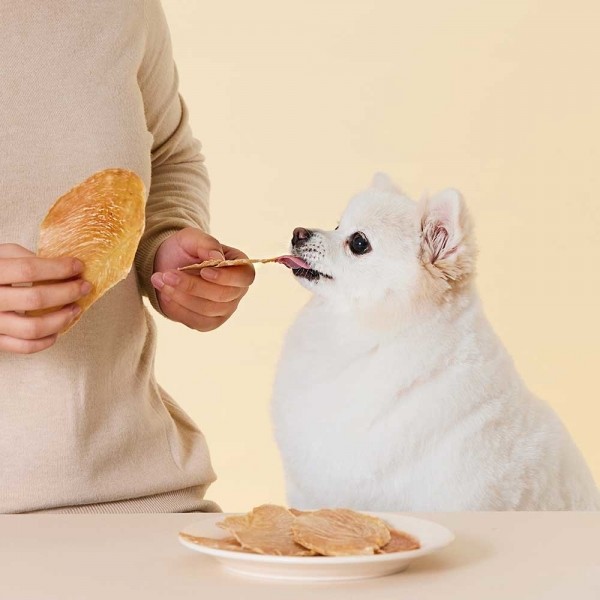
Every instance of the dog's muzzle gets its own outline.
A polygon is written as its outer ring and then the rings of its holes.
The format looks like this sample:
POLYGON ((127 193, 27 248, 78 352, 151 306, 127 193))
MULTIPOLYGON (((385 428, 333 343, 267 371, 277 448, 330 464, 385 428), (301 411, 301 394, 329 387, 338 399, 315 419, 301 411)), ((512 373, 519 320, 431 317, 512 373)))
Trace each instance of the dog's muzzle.
POLYGON ((300 227, 294 229, 291 243, 293 248, 298 248, 305 244, 312 236, 314 234, 310 230, 300 227))
MULTIPOLYGON (((293 254, 300 256, 304 253, 302 251, 314 234, 314 232, 305 228, 299 227, 294 229, 291 242, 292 250, 293 254)), ((332 279, 332 276, 321 272, 312 268, 308 263, 306 268, 293 268, 294 276, 314 282, 318 282, 321 278, 332 279)), ((305 257, 310 260, 311 249, 309 247, 308 255, 305 257)))

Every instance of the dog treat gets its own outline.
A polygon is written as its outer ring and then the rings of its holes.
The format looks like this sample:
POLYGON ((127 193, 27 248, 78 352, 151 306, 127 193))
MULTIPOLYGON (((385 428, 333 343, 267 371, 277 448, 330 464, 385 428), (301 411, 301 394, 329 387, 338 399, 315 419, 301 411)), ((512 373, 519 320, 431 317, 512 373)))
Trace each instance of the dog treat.
POLYGON ((314 554, 311 550, 296 543, 292 537, 291 530, 292 523, 295 518, 285 507, 266 504, 255 508, 244 517, 233 517, 227 518, 222 522, 221 526, 231 532, 242 546, 257 553, 287 556, 304 556, 314 554))
MULTIPOLYGON (((138 174, 124 169, 108 169, 94 174, 59 198, 50 208, 41 225, 37 253, 41 257, 73 256, 79 258, 86 266, 81 276, 93 285, 92 291, 77 302, 82 309, 81 313, 64 329, 63 333, 72 327, 92 304, 129 273, 145 224, 145 194, 144 185, 138 174)), ((53 311, 61 307, 33 311, 27 311, 27 315, 38 315, 53 311)))
POLYGON ((293 508, 289 508, 289 510, 295 517, 308 514, 313 511, 304 511, 297 509, 293 508))
POLYGON ((329 556, 362 555, 374 554, 376 550, 387 544, 392 538, 388 527, 382 520, 347 509, 323 509, 296 517, 292 526, 293 538, 302 545, 313 550, 319 554, 329 556))
POLYGON ((195 544, 213 548, 241 552, 246 552, 251 553, 252 551, 242 547, 235 537, 231 537, 219 539, 196 536, 181 532, 179 537, 182 539, 195 544))
POLYGON ((237 551, 286 556, 338 556, 384 554, 414 550, 420 547, 418 540, 406 533, 393 529, 380 519, 348 509, 326 509, 306 511, 269 504, 256 507, 247 514, 229 516, 216 524, 235 536, 220 539, 195 536, 180 532, 181 539, 209 547, 237 551))
POLYGON ((413 537, 406 533, 390 528, 389 530, 391 537, 390 541, 380 548, 376 550, 376 553, 390 553, 413 550, 420 548, 420 543, 413 537))
POLYGON ((218 527, 231 531, 235 529, 247 527, 249 526, 249 515, 252 513, 248 513, 243 515, 230 516, 219 522, 217 524, 218 527))
POLYGON ((276 263, 283 264, 289 268, 294 269, 310 269, 310 267, 304 260, 299 257, 290 255, 285 255, 277 257, 264 259, 231 259, 227 260, 213 259, 207 260, 200 263, 180 267, 178 270, 195 272, 207 267, 217 267, 217 268, 261 263, 259 264, 276 263))

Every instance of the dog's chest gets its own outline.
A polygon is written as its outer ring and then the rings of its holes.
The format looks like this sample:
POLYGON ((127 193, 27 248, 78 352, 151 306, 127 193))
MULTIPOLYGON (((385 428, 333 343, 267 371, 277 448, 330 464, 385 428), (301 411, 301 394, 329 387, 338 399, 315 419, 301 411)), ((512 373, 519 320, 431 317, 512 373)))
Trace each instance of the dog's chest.
POLYGON ((292 453, 298 448, 305 459, 327 463, 333 466, 350 462, 371 464, 389 460, 384 449, 398 437, 406 435, 401 431, 404 419, 397 413, 404 413, 409 420, 415 401, 406 402, 401 392, 411 386, 414 373, 408 356, 403 358, 396 347, 355 335, 350 331, 340 332, 334 328, 321 326, 318 332, 315 324, 301 321, 290 333, 281 361, 276 382, 274 402, 274 414, 276 427, 284 455, 288 447, 292 453))
MULTIPOLYGON (((426 441, 440 437, 435 426, 444 418, 440 405, 436 400, 449 383, 444 376, 439 349, 402 340, 375 338, 358 330, 351 322, 340 324, 315 312, 307 311, 301 315, 288 334, 277 374, 273 406, 275 431, 289 481, 301 482, 305 491, 312 489, 322 494, 332 491, 337 497, 327 499, 332 502, 346 500, 341 491, 346 490, 353 496, 386 488, 398 501, 407 489, 428 488, 432 485, 430 476, 423 480, 423 473, 436 475, 426 441)), ((373 499, 360 497, 367 504, 372 504, 373 499)))

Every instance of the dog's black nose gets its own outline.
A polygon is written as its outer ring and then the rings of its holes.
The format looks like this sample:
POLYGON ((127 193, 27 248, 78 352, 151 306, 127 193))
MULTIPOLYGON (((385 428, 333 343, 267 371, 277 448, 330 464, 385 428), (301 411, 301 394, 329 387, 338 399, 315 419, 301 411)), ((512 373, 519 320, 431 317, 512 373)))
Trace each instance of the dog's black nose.
POLYGON ((312 235, 311 231, 301 227, 299 227, 294 229, 293 233, 292 242, 292 246, 297 247, 303 245, 312 235))

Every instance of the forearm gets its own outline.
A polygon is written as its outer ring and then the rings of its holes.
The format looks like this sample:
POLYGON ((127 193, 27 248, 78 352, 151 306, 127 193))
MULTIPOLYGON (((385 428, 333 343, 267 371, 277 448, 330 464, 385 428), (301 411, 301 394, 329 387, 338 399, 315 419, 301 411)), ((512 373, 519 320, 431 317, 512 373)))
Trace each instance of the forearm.
POLYGON ((182 118, 167 147, 159 148, 153 157, 151 187, 146 207, 146 227, 136 254, 135 263, 143 295, 148 297, 152 305, 157 311, 162 312, 156 298, 156 290, 149 281, 154 269, 154 257, 161 243, 168 237, 177 231, 186 227, 196 227, 208 233, 209 225, 209 204, 210 182, 199 142, 191 137, 187 120, 187 110, 182 100, 182 118))
POLYGON ((154 271, 154 258, 161 243, 175 232, 187 227, 196 227, 207 232, 209 225, 209 203, 210 183, 200 142, 193 137, 189 122, 187 108, 178 91, 178 74, 173 59, 170 38, 164 14, 158 0, 148 0, 144 3, 147 33, 147 46, 138 77, 143 99, 148 130, 153 136, 151 155, 152 168, 150 189, 146 206, 146 217, 145 230, 136 253, 135 264, 142 293, 149 298, 152 305, 157 311, 162 312, 150 279, 154 271))

